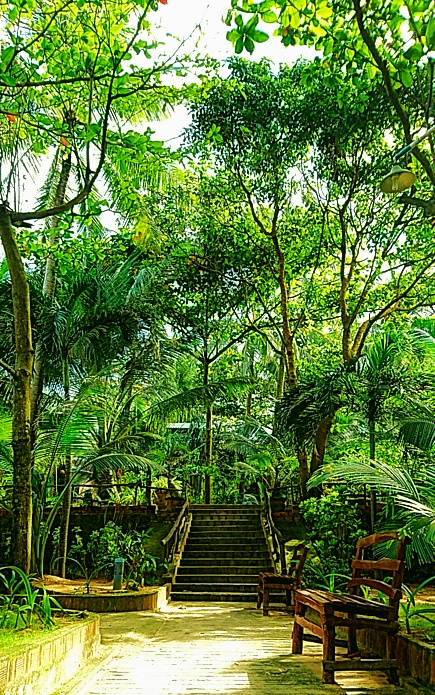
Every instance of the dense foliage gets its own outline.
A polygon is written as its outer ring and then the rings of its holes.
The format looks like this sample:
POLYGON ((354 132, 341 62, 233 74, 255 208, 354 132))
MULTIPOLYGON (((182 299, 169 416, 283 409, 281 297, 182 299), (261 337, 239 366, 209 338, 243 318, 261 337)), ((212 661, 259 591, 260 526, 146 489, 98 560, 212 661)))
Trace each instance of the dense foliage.
POLYGON ((434 445, 435 250, 433 243, 435 164, 435 138, 430 134, 401 159, 418 177, 409 195, 385 196, 378 188, 393 152, 429 128, 433 121, 435 23, 428 2, 382 3, 362 4, 357 0, 232 1, 227 20, 236 54, 251 53, 275 27, 284 44, 316 46, 317 56, 280 67, 235 56, 220 66, 207 57, 192 60, 161 45, 154 32, 155 12, 167 4, 150 0, 78 0, 71 2, 20 0, 2 10, 0 78, 0 235, 4 251, 0 267, 0 441, 2 505, 13 514, 11 534, 2 545, 13 565, 42 574, 54 557, 61 575, 78 567, 87 578, 120 552, 128 558, 131 583, 153 582, 160 567, 142 532, 123 533, 109 524, 84 543, 69 529, 71 506, 103 503, 152 504, 157 489, 198 502, 261 503, 265 490, 300 506, 314 547, 327 574, 345 574, 355 539, 371 528, 399 528, 413 534, 411 560, 433 561, 434 545, 433 449, 434 445), (192 120, 177 151, 155 140, 148 124, 182 102, 192 120))

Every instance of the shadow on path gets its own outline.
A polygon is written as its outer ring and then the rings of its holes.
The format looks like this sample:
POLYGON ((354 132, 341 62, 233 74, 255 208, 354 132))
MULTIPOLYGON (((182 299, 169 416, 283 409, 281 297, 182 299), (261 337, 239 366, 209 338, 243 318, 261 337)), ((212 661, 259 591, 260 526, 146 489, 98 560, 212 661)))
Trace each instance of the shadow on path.
POLYGON ((171 603, 161 613, 151 614, 147 612, 101 615, 102 643, 111 649, 111 659, 95 673, 84 673, 81 682, 71 689, 57 695, 162 695, 270 695, 360 695, 367 693, 382 695, 405 695, 406 690, 388 685, 384 675, 364 674, 351 674, 339 679, 340 686, 327 686, 320 683, 321 653, 319 645, 306 643, 303 656, 291 656, 291 641, 292 621, 288 615, 277 612, 266 618, 258 611, 242 604, 216 603, 171 603))

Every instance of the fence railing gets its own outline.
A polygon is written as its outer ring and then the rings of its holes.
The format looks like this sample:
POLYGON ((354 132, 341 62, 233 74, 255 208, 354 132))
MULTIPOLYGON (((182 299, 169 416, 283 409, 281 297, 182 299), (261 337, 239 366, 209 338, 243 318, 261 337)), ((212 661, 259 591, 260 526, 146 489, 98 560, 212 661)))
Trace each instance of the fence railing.
POLYGON ((264 509, 266 524, 266 529, 270 536, 272 541, 273 555, 274 562, 280 566, 282 574, 286 574, 286 566, 285 545, 283 537, 281 533, 274 523, 273 518, 270 499, 270 495, 266 490, 265 494, 264 509))
POLYGON ((183 534, 188 517, 189 509, 189 503, 187 499, 171 529, 165 538, 160 541, 164 549, 164 560, 169 563, 173 562, 176 553, 183 537, 183 534))

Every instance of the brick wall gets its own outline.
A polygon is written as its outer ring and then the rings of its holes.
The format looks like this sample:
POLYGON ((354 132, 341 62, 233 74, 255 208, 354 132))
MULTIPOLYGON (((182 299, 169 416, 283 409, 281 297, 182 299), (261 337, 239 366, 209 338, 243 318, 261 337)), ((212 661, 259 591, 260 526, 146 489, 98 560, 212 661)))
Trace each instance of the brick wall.
POLYGON ((46 695, 56 690, 73 677, 86 662, 96 654, 100 643, 99 622, 99 616, 91 616, 82 622, 61 630, 49 633, 35 646, 28 647, 11 655, 0 658, 0 692, 4 695, 46 695))

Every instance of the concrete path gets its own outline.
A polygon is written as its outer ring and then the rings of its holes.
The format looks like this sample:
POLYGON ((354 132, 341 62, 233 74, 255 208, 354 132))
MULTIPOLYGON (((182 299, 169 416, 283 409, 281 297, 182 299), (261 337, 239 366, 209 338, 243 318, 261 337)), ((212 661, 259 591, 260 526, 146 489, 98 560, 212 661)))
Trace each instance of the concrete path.
POLYGON ((81 672, 80 677, 58 691, 57 695, 246 695, 358 695, 369 693, 373 695, 404 695, 408 691, 388 685, 384 675, 357 673, 337 677, 340 686, 322 686, 320 679, 320 646, 305 642, 303 656, 291 656, 291 620, 286 613, 272 612, 269 617, 264 617, 250 605, 221 603, 188 603, 173 602, 160 613, 137 613, 107 614, 101 616, 102 640, 104 652, 103 659, 88 666, 81 672))

